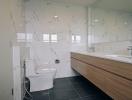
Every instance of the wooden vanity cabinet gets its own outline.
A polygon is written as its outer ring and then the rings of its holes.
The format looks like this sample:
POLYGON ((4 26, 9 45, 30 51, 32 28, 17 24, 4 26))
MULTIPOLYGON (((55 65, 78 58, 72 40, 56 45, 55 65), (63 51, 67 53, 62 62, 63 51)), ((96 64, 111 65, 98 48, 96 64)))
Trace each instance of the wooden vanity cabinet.
POLYGON ((114 60, 105 59, 97 57, 98 58, 94 57, 87 55, 85 55, 77 53, 71 53, 71 65, 74 70, 75 70, 90 81, 103 91, 110 96, 115 100, 132 100, 132 77, 128 76, 129 73, 131 76, 132 70, 132 64, 129 64, 121 62, 116 61, 116 64, 114 60), (127 70, 124 70, 124 73, 123 70, 124 68, 122 67, 127 67, 129 69, 127 74, 127 70), (116 68, 110 68, 114 66, 112 65, 115 64, 114 67, 118 66, 116 68), (119 72, 114 72, 116 71, 114 70, 118 71, 118 67, 119 69, 119 72), (91 62, 89 62, 90 58, 92 59, 91 62), (106 68, 103 67, 106 66, 106 68), (128 66, 123 66, 126 65, 128 66), (95 58, 95 60, 93 59, 95 58), (119 62, 119 66, 118 64, 119 62), (131 74, 130 72, 131 70, 131 74), (124 64, 121 64, 122 63, 124 64), (107 68, 109 69, 106 69, 107 68), (124 74, 121 74, 122 73, 124 74))

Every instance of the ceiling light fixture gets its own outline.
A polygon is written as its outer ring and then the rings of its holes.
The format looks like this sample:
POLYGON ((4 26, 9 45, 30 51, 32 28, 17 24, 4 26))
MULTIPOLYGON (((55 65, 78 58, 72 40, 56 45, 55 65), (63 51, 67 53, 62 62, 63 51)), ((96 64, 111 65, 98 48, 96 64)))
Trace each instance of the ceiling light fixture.
POLYGON ((56 17, 56 19, 60 17, 56 16, 54 16, 55 19, 56 17))
POLYGON ((99 22, 99 20, 97 19, 95 19, 94 22, 99 22))

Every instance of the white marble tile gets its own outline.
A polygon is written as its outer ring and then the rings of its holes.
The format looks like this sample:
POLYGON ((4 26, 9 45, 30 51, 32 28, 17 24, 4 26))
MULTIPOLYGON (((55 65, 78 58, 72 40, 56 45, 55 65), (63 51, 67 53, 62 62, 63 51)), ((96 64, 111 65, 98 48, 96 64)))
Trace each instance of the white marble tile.
POLYGON ((33 42, 32 43, 31 50, 33 53, 33 57, 31 58, 39 60, 40 63, 45 62, 49 62, 51 66, 57 68, 57 72, 56 77, 66 77, 75 75, 72 70, 70 64, 70 50, 77 51, 81 50, 82 51, 87 49, 87 10, 86 8, 82 6, 60 3, 47 1, 41 0, 31 0, 28 2, 26 2, 26 13, 25 11, 26 19, 26 32, 28 33, 32 33, 34 36, 35 37, 33 42), (58 42, 56 43, 43 43, 42 40, 42 34, 45 33, 49 33, 49 34, 53 33, 57 33, 58 35, 58 42), (74 44, 72 42, 71 36, 72 38, 72 34, 77 34, 81 36, 81 42, 77 44, 78 43, 74 44), (59 59, 60 60, 60 64, 55 64, 54 61, 55 59, 59 59), (40 46, 41 44, 41 48, 40 46))

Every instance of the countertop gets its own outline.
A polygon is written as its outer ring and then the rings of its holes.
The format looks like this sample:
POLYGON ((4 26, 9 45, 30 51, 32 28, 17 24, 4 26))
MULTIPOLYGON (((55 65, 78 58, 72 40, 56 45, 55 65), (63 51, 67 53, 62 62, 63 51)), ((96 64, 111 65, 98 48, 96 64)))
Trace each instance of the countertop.
POLYGON ((80 54, 92 56, 102 58, 113 60, 121 62, 128 63, 132 64, 132 57, 130 56, 121 55, 111 54, 95 53, 83 52, 72 52, 75 53, 79 53, 80 54))

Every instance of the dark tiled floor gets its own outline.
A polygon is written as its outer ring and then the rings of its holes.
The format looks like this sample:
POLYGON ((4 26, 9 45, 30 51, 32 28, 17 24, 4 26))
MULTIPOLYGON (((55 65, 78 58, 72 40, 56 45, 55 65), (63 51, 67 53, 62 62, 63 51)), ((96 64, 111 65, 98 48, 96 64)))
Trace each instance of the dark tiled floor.
POLYGON ((112 99, 96 87, 91 83, 81 76, 77 76, 79 77, 72 77, 68 78, 56 79, 54 83, 54 87, 53 89, 37 92, 31 93, 33 97, 33 100, 112 100, 112 99))

